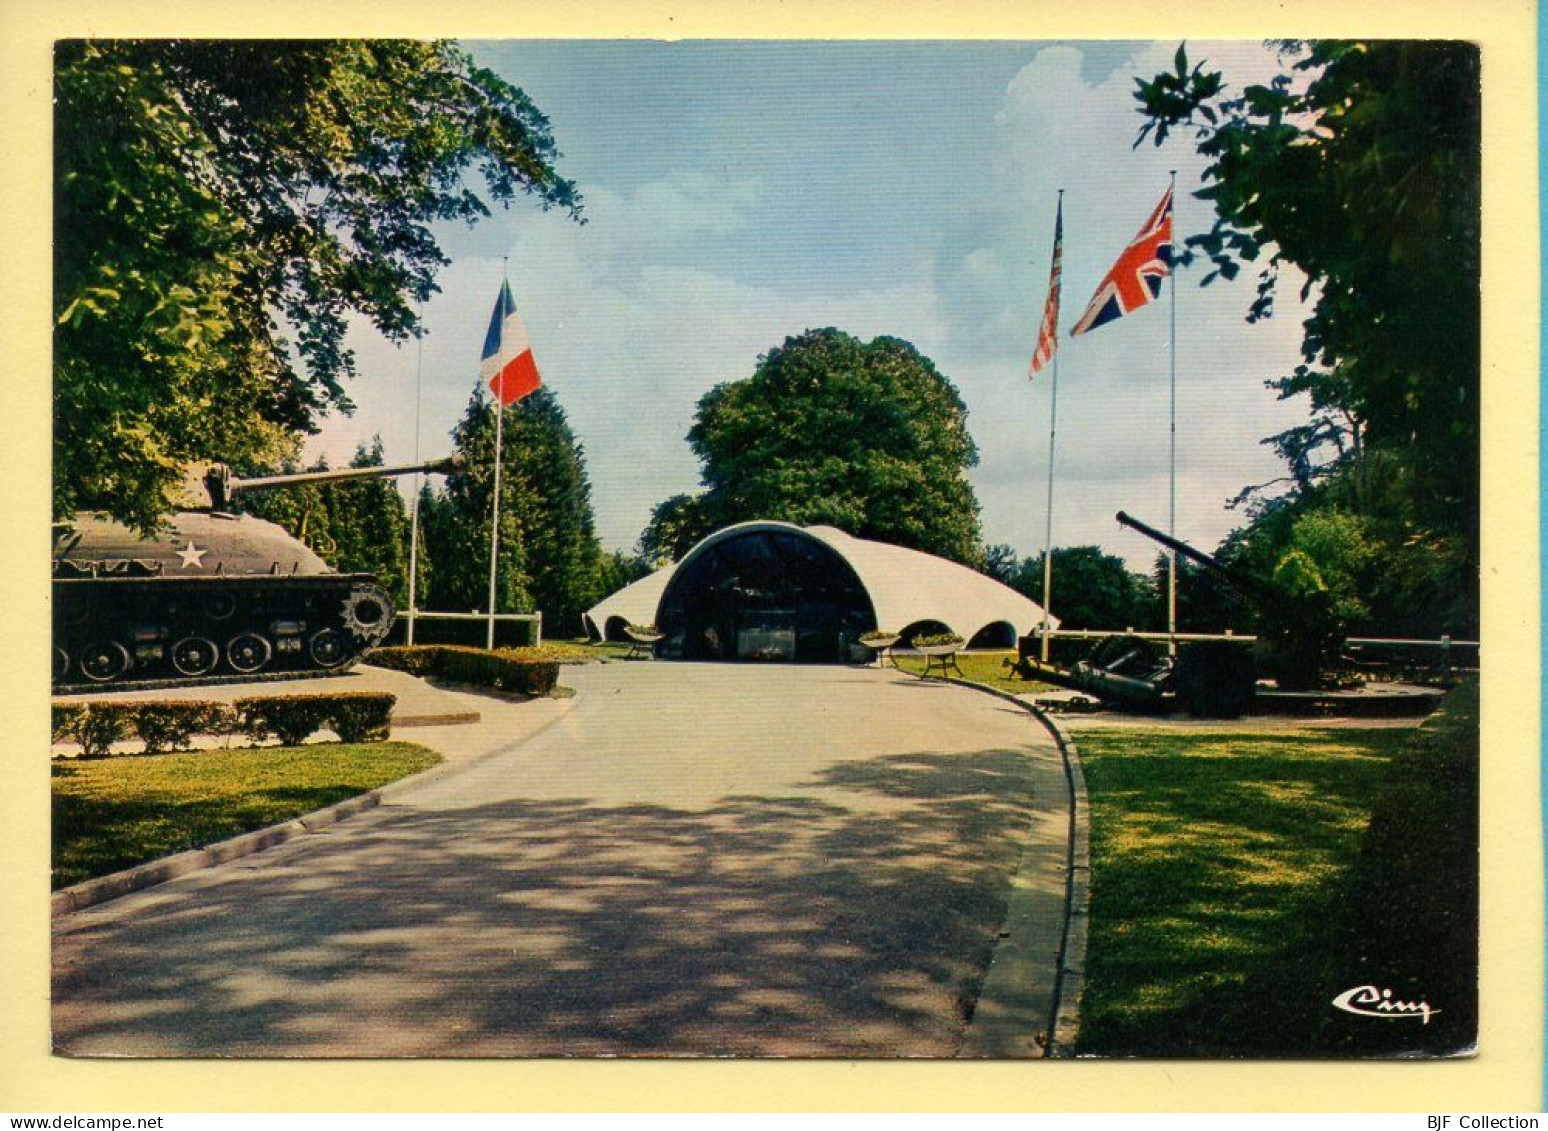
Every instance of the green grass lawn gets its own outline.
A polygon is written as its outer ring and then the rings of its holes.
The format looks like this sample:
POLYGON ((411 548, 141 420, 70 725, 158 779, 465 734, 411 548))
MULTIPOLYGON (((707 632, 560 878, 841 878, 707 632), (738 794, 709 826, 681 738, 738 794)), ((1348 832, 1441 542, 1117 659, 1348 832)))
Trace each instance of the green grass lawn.
POLYGON ((1079 1041, 1083 1053, 1133 1055, 1317 1055, 1332 1052, 1325 1033, 1331 997, 1358 983, 1359 971, 1342 967, 1339 921, 1346 907, 1344 898, 1383 775, 1410 732, 1399 730, 1307 730, 1289 734, 1134 731, 1088 732, 1078 738, 1089 788, 1092 836, 1090 933, 1079 1041))
POLYGON ((294 747, 197 751, 159 755, 56 761, 52 766, 53 886, 59 888, 302 815, 440 763, 441 755, 412 743, 391 741, 365 744, 316 744, 294 747))
MULTIPOLYGON (((964 678, 1015 694, 1042 693, 1053 689, 1053 685, 1039 681, 1031 681, 1020 678, 1007 663, 1015 661, 1015 653, 1007 651, 964 654, 956 656, 964 678)), ((900 653, 895 655, 900 669, 915 675, 923 674, 926 662, 924 658, 900 653)), ((939 672, 938 663, 934 671, 939 672)))

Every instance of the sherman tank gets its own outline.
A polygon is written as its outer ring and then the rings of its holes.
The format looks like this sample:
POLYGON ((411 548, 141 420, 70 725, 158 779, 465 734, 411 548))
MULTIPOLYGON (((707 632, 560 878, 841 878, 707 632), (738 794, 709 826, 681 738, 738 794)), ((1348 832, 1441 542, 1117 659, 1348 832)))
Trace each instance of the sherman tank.
POLYGON ((395 618, 392 603, 373 575, 337 573, 312 550, 274 523, 230 511, 231 501, 242 495, 294 486, 454 470, 462 461, 455 457, 420 464, 237 478, 222 464, 198 465, 187 473, 179 506, 158 534, 148 539, 101 513, 86 512, 53 528, 53 685, 56 692, 288 678, 342 672, 385 638, 395 618))

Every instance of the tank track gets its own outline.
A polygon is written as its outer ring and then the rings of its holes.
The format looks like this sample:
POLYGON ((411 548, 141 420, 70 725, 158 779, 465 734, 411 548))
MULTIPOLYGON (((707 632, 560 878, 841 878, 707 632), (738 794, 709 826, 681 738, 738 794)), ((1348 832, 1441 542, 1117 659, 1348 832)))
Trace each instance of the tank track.
POLYGON ((240 577, 56 576, 54 583, 54 694, 272 681, 337 674, 347 669, 385 638, 394 620, 391 603, 369 574, 287 576, 275 574, 240 577))

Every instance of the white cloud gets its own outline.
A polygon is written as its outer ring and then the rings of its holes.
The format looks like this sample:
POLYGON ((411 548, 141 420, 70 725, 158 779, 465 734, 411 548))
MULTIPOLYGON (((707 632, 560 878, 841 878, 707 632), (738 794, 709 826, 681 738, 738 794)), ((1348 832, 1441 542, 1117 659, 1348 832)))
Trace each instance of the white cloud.
MULTIPOLYGON (((979 218, 974 248, 942 273, 951 310, 977 308, 974 321, 955 320, 951 349, 939 360, 962 388, 982 457, 975 479, 983 507, 986 540, 1008 542, 1027 554, 1041 550, 1046 496, 1051 375, 1046 369, 1029 387, 1026 374, 1047 285, 1055 200, 1065 188, 1065 250, 1054 538, 1060 544, 1096 543, 1143 563, 1151 555, 1150 543, 1116 528, 1112 515, 1128 508, 1164 524, 1168 504, 1169 298, 1074 341, 1066 335, 1099 282, 1165 190, 1171 169, 1178 170, 1176 221, 1179 240, 1214 222, 1208 205, 1191 197, 1206 164, 1185 138, 1132 147, 1140 121, 1131 96, 1135 79, 1171 67, 1175 43, 1148 45, 1098 83, 1083 79, 1079 48, 1046 47, 1008 84, 1000 113, 992 198, 1001 206, 979 218)), ((1224 505, 1243 486, 1279 475, 1280 465, 1261 439, 1305 418, 1304 405, 1280 403, 1262 382, 1290 371, 1300 357, 1299 275, 1289 271, 1280 291, 1283 308, 1277 318, 1251 326, 1243 320, 1256 284, 1252 274, 1199 289, 1199 268, 1178 274, 1178 535, 1209 549, 1244 518, 1224 505)), ((1275 71, 1273 54, 1258 44, 1190 44, 1189 55, 1222 66, 1231 85, 1264 80, 1275 71)))
MULTIPOLYGON (((742 182, 723 200, 714 181, 692 172, 679 179, 652 183, 625 197, 599 187, 588 194, 589 223, 581 227, 553 215, 502 218, 514 292, 546 383, 556 391, 586 449, 600 534, 609 546, 632 546, 655 504, 674 492, 694 489, 699 467, 684 441, 700 396, 716 383, 750 375, 760 354, 806 328, 834 325, 866 338, 890 332, 929 348, 944 339, 940 310, 924 272, 880 290, 825 291, 819 287, 792 292, 747 285, 726 274, 673 261, 706 235, 735 229, 758 192, 755 182, 742 182)), ((443 291, 426 312, 431 333, 424 343, 422 454, 439 454, 474 385, 477 353, 503 268, 500 258, 463 256, 441 276, 443 291)), ((408 459, 413 452, 414 345, 398 351, 362 327, 351 339, 373 389, 354 418, 333 418, 309 449, 338 461, 379 431, 391 459, 408 459)))
MULTIPOLYGON (((1183 234, 1211 222, 1206 205, 1184 194, 1197 184, 1202 162, 1183 138, 1162 149, 1131 146, 1139 122, 1131 95, 1134 76, 1169 66, 1174 44, 1150 45, 1094 84, 1081 77, 1081 50, 1049 46, 1038 53, 1005 87, 982 168, 965 169, 959 201, 950 213, 921 215, 919 229, 900 233, 909 269, 857 273, 851 252, 838 240, 822 252, 802 252, 803 278, 773 277, 755 270, 759 256, 785 237, 760 221, 777 202, 760 179, 713 175, 714 162, 623 189, 596 177, 584 184, 588 224, 518 208, 477 228, 477 238, 450 232, 446 245, 455 258, 426 314, 431 334, 423 343, 423 454, 440 454, 476 380, 477 355, 507 255, 513 288, 545 378, 559 397, 585 447, 604 541, 632 546, 653 505, 699 481, 685 438, 697 401, 715 383, 750 375, 758 356, 791 334, 828 324, 867 338, 888 333, 912 341, 955 380, 969 408, 982 465, 973 474, 984 507, 984 536, 1030 554, 1042 546, 1048 427, 1047 374, 1028 385, 1026 369, 1042 309, 1057 188, 1066 188, 1065 327, 1164 190, 1170 168, 1179 178, 1178 225, 1183 234), (823 255, 851 255, 843 276, 827 271, 823 255)), ((1097 543, 1147 562, 1152 551, 1139 537, 1117 531, 1111 516, 1120 507, 1164 523, 1166 499, 1167 313, 1164 303, 1062 346, 1056 542, 1097 543)), ((1199 290, 1186 275, 1179 298, 1179 535, 1208 548, 1241 519, 1223 507, 1243 485, 1279 472, 1261 438, 1301 418, 1261 387, 1296 363, 1300 319, 1288 306, 1278 319, 1253 327, 1242 320, 1251 298, 1252 278, 1199 290)), ((351 338, 364 376, 353 391, 361 411, 353 419, 330 421, 310 450, 345 460, 357 442, 382 433, 389 459, 409 459, 414 449, 415 345, 396 350, 361 327, 351 338)), ((1229 81, 1273 72, 1273 57, 1258 45, 1189 45, 1225 66, 1229 81)))

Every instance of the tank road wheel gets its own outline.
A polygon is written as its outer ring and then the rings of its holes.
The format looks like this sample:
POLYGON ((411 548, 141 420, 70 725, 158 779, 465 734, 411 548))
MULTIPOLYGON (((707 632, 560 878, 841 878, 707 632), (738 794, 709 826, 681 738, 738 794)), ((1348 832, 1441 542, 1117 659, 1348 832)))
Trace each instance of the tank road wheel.
POLYGON ((67 652, 62 648, 56 646, 53 650, 53 680, 57 682, 63 679, 69 670, 70 660, 67 652))
POLYGON ((266 665, 272 654, 272 647, 267 639, 257 634, 248 633, 239 635, 228 642, 226 652, 228 662, 235 671, 246 674, 258 671, 266 665))
POLYGON ((113 641, 101 641, 84 648, 78 658, 78 667, 87 678, 95 682, 107 682, 119 677, 128 670, 130 663, 129 652, 120 644, 113 641))
POLYGON ((172 647, 170 654, 172 665, 182 675, 192 677, 202 676, 212 670, 219 661, 220 655, 218 647, 210 640, 200 637, 190 636, 177 641, 172 647))
POLYGON ((309 653, 315 664, 323 669, 335 667, 347 660, 349 653, 348 640, 341 631, 331 628, 326 628, 315 634, 311 639, 309 646, 309 653))
POLYGON ((202 607, 204 612, 210 619, 223 621, 227 619, 236 611, 236 596, 229 592, 214 592, 204 596, 202 600, 202 607))

